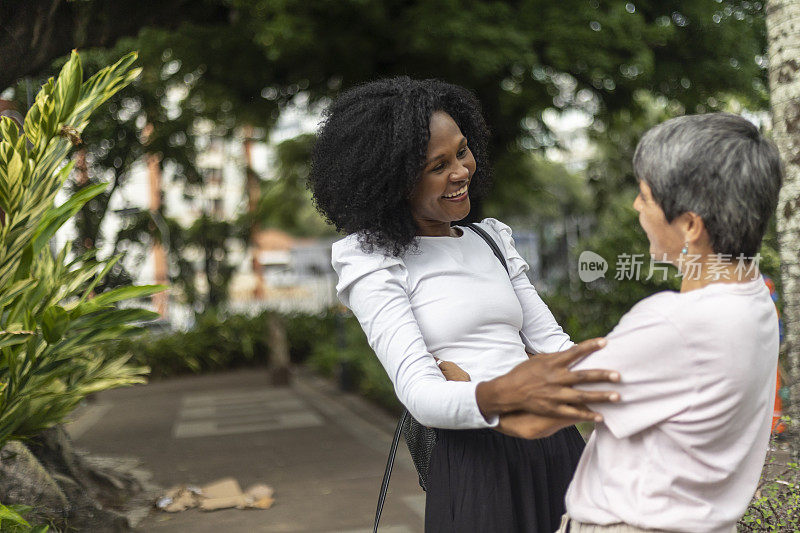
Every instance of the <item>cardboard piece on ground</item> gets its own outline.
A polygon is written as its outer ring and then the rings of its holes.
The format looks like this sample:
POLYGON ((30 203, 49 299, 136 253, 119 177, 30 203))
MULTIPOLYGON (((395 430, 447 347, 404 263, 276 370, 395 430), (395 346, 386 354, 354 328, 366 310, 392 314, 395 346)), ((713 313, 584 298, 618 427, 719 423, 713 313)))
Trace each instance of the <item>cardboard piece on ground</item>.
POLYGON ((199 508, 204 511, 208 511, 231 508, 243 509, 247 506, 243 495, 241 496, 235 496, 211 498, 201 500, 199 508))
POLYGON ((201 487, 201 492, 204 497, 212 499, 219 498, 224 498, 242 495, 243 493, 239 484, 236 479, 230 477, 218 480, 201 487))
POLYGON ((263 484, 252 485, 243 493, 240 486, 235 478, 223 478, 199 488, 194 487, 178 486, 169 489, 166 494, 157 500, 156 505, 160 509, 169 512, 177 512, 196 507, 206 511, 230 508, 234 507, 240 509, 248 508, 267 509, 274 504, 274 491, 270 486, 263 484))
POLYGON ((245 496, 238 482, 233 478, 225 478, 201 487, 202 494, 204 497, 200 504, 200 510, 214 510, 234 507, 242 509, 246 506, 245 496))
POLYGON ((248 507, 263 509, 267 509, 271 507, 274 502, 273 496, 274 492, 270 486, 263 484, 256 484, 248 488, 245 492, 245 496, 248 507))

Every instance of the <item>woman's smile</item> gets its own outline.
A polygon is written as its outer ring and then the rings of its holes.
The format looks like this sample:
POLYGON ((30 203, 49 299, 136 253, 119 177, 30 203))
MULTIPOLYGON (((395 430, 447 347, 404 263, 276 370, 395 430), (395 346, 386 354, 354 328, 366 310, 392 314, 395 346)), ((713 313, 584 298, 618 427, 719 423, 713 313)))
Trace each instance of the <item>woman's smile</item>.
POLYGON ((454 201, 458 202, 462 201, 467 198, 468 189, 469 183, 465 183, 464 186, 450 194, 443 195, 442 199, 443 198, 449 201, 454 201))

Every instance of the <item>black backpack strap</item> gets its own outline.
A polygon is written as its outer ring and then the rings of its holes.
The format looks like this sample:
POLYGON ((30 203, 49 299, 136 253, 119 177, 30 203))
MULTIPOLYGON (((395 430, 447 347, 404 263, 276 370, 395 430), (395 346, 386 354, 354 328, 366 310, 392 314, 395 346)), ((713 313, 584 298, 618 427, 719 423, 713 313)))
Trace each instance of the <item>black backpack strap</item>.
POLYGON ((494 239, 490 237, 486 231, 476 224, 472 223, 469 223, 465 226, 470 229, 481 237, 490 247, 503 266, 507 273, 509 272, 508 266, 505 258, 494 239))
POLYGON ((392 442, 380 491, 374 523, 373 533, 377 533, 379 523, 387 493, 391 474, 403 426, 409 414, 407 410, 404 410, 397 425, 392 442))

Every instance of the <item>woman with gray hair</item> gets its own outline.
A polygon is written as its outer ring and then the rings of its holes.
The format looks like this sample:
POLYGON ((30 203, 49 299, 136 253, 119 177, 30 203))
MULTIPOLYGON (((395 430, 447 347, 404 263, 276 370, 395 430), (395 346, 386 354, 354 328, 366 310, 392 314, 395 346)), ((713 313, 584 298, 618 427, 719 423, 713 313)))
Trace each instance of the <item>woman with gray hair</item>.
MULTIPOLYGON (((776 204, 783 175, 777 150, 749 121, 731 114, 717 113, 673 118, 648 131, 638 145, 633 162, 640 190, 633 205, 649 240, 653 258, 675 265, 682 276, 680 292, 661 292, 637 303, 606 338, 607 346, 594 354, 591 364, 618 369, 623 379, 617 384, 604 385, 619 392, 621 402, 589 405, 603 416, 584 451, 566 497, 566 513, 559 531, 572 533, 662 531, 730 533, 746 509, 759 479, 768 443, 778 355, 778 322, 775 308, 758 270, 756 256, 776 204)), ((573 370, 587 367, 582 361, 573 370)), ((593 385, 579 387, 590 391, 593 385)))

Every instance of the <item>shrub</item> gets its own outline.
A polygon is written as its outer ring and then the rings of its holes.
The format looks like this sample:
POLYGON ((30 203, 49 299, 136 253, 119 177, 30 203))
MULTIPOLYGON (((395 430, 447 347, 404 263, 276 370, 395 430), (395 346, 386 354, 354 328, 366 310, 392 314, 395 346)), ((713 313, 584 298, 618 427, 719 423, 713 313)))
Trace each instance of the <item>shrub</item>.
POLYGON ((773 440, 764 468, 761 481, 753 499, 739 524, 739 531, 775 532, 794 531, 800 531, 800 468, 797 463, 780 457, 788 457, 788 452, 781 452, 777 442, 773 440))
MULTIPOLYGON (((194 327, 190 331, 169 333, 158 335, 145 335, 121 341, 107 348, 111 353, 129 353, 134 363, 151 368, 151 377, 166 377, 189 373, 200 373, 252 365, 265 365, 269 362, 270 348, 269 330, 266 326, 269 311, 253 317, 207 312, 197 317, 194 327)), ((382 366, 372 351, 360 326, 354 316, 333 311, 319 314, 294 313, 283 317, 293 364, 305 364, 321 374, 336 379, 380 405, 393 410, 400 409, 392 385, 382 366)))
POLYGON ((290 347, 290 355, 293 363, 302 363, 306 361, 316 346, 320 343, 336 340, 337 331, 337 313, 333 311, 329 311, 318 314, 295 313, 285 316, 284 322, 286 326, 287 337, 290 347))
POLYGON ((121 341, 108 347, 106 351, 129 354, 133 362, 150 368, 152 377, 166 377, 189 373, 199 373, 251 365, 266 364, 269 359, 270 350, 269 333, 265 325, 268 313, 263 313, 255 317, 240 315, 225 316, 213 310, 197 316, 194 327, 188 331, 149 335, 144 335, 121 341))
POLYGON ((131 335, 137 331, 136 323, 152 318, 156 314, 140 309, 119 309, 114 305, 123 300, 150 295, 162 288, 155 286, 118 288, 93 297, 93 290, 119 258, 97 261, 92 252, 71 259, 69 244, 53 255, 48 243, 56 231, 89 200, 103 191, 105 183, 85 188, 56 208, 53 201, 72 169, 72 164, 63 164, 73 144, 80 142, 80 135, 94 110, 138 75, 138 69, 129 69, 137 56, 132 53, 83 82, 82 65, 74 51, 55 81, 52 77, 42 88, 25 118, 23 133, 7 116, 0 119, 0 271, 0 447, 9 440, 30 437, 43 429, 58 423, 89 393, 143 381, 146 369, 128 365, 125 356, 98 357, 96 348, 107 341, 131 335))

